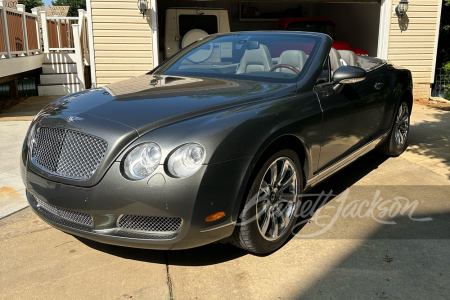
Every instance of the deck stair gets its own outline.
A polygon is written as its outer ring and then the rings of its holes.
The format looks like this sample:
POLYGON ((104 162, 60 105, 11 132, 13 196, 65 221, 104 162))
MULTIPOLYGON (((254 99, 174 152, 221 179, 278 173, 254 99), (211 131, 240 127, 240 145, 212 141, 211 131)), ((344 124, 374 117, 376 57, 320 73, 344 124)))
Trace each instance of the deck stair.
POLYGON ((38 92, 40 96, 58 95, 66 95, 84 90, 86 88, 85 71, 85 67, 90 65, 90 57, 87 27, 88 22, 86 11, 79 9, 77 17, 69 16, 65 17, 53 16, 47 16, 46 10, 41 12, 42 27, 43 50, 45 55, 38 87, 38 92))
POLYGON ((40 76, 40 83, 38 86, 38 91, 40 96, 55 95, 65 95, 76 92, 81 91, 75 59, 75 53, 46 53, 42 68, 43 72, 40 76))

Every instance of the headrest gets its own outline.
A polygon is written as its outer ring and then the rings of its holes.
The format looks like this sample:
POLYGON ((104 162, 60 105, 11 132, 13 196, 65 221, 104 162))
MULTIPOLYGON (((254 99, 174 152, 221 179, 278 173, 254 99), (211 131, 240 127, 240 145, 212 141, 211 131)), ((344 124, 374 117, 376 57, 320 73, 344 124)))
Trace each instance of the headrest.
POLYGON ((341 57, 340 53, 334 48, 331 48, 330 55, 330 63, 332 72, 335 72, 341 65, 340 61, 341 57))
MULTIPOLYGON (((301 70, 306 62, 307 58, 306 54, 303 51, 299 50, 287 50, 282 53, 280 57, 279 64, 287 64, 292 66, 298 69, 299 70, 301 70)), ((278 69, 281 70, 282 68, 278 69)))
POLYGON ((357 60, 358 60, 357 56, 353 51, 347 50, 338 50, 339 53, 342 59, 346 62, 348 66, 357 66, 357 60))
POLYGON ((259 48, 257 49, 246 50, 245 54, 244 54, 246 61, 247 64, 259 64, 264 65, 270 62, 270 52, 267 47, 267 46, 261 44, 259 48))

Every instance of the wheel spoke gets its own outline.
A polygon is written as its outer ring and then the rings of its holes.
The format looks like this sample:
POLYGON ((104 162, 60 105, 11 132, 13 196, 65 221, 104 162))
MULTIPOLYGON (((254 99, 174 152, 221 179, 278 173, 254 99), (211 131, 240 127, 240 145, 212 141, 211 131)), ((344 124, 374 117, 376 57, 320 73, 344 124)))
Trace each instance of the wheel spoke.
POLYGON ((266 195, 270 194, 270 192, 269 185, 263 180, 261 184, 260 190, 260 194, 262 192, 266 195))
POLYGON ((288 216, 284 215, 282 217, 281 215, 282 224, 283 222, 283 227, 284 227, 288 226, 290 222, 290 218, 288 216))
POLYGON ((407 137, 407 131, 405 131, 402 135, 403 142, 404 141, 406 141, 407 137))
POLYGON ((266 213, 270 207, 270 202, 269 200, 265 200, 258 203, 259 208, 258 209, 258 218, 262 215, 266 213))
POLYGON ((279 177, 276 183, 276 185, 281 185, 281 181, 283 180, 286 175, 288 168, 288 162, 286 161, 284 161, 282 165, 282 166, 279 177))
POLYGON ((264 219, 261 228, 261 232, 263 236, 265 235, 268 229, 271 218, 271 210, 269 209, 266 213, 264 217, 264 219))
POLYGON ((278 222, 277 218, 273 212, 271 215, 272 224, 272 229, 270 233, 273 239, 278 237, 278 222))
POLYGON ((282 185, 280 188, 280 190, 283 190, 290 186, 293 182, 294 178, 296 174, 294 172, 282 185))
POLYGON ((274 213, 275 217, 277 217, 278 218, 283 216, 283 212, 277 204, 274 209, 274 213))
POLYGON ((278 168, 276 163, 275 163, 270 167, 271 175, 271 180, 270 185, 273 186, 275 185, 277 178, 278 168))
POLYGON ((400 145, 403 145, 404 141, 403 135, 400 133, 399 135, 399 139, 400 145))
POLYGON ((279 201, 279 202, 286 203, 284 202, 289 203, 293 203, 295 199, 295 195, 293 194, 287 193, 283 193, 280 198, 279 201))

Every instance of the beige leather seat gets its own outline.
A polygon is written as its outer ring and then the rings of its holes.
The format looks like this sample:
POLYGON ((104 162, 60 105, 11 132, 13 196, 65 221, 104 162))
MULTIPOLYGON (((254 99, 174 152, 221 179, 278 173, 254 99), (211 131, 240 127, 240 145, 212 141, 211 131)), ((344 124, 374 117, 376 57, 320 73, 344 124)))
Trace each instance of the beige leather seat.
POLYGON ((340 67, 341 67, 341 56, 339 52, 335 48, 331 48, 330 54, 330 58, 331 74, 333 75, 336 70, 340 67))
POLYGON ((246 50, 241 60, 238 68, 236 74, 248 73, 255 72, 267 72, 271 69, 273 65, 271 56, 269 51, 266 46, 261 44, 258 49, 246 50))
POLYGON ((338 50, 339 53, 341 57, 346 63, 348 66, 352 66, 357 67, 359 66, 357 61, 358 61, 357 55, 352 51, 348 50, 338 50))
MULTIPOLYGON (((303 67, 306 62, 307 58, 306 54, 303 51, 299 50, 285 50, 281 55, 278 64, 286 64, 294 67, 300 71, 301 71, 303 67)), ((285 73, 296 74, 295 72, 287 68, 279 68, 274 71, 277 72, 281 72, 285 73)))

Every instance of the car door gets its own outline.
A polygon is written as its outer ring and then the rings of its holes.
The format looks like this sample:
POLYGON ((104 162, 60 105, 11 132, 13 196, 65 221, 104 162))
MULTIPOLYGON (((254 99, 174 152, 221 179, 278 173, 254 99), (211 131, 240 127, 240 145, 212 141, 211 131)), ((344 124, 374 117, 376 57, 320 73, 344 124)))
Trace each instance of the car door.
POLYGON ((382 110, 384 105, 382 86, 381 79, 377 72, 368 72, 365 79, 359 82, 338 85, 332 82, 331 78, 326 82, 323 77, 314 88, 319 99, 323 113, 322 145, 321 146, 318 171, 323 170, 351 153, 365 144, 372 140, 379 130, 382 110))

